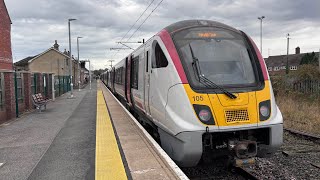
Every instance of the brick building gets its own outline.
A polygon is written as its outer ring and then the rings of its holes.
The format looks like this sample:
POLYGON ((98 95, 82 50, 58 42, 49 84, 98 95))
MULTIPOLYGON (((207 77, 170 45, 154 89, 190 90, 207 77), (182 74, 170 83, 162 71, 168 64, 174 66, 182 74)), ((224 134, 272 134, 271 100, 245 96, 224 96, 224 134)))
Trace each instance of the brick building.
MULTIPOLYGON (((267 58, 265 60, 268 70, 268 71, 271 76, 282 75, 286 74, 287 56, 288 55, 279 55, 277 56, 270 56, 267 58)), ((295 50, 295 54, 289 54, 288 56, 288 60, 289 72, 298 70, 300 66, 302 58, 309 53, 300 53, 300 47, 297 47, 295 50)), ((318 53, 314 53, 316 54, 317 57, 318 55, 318 53)))
MULTIPOLYGON (((43 52, 39 54, 34 56, 30 56, 23 59, 14 63, 15 69, 18 71, 25 71, 35 73, 35 72, 42 73, 49 73, 54 75, 55 76, 68 76, 70 75, 69 70, 70 69, 69 54, 66 50, 62 53, 59 49, 59 45, 56 40, 52 48, 50 48, 43 52)), ((73 83, 75 87, 78 86, 79 76, 78 61, 73 58, 73 55, 72 57, 73 61, 72 67, 73 83)))
POLYGON ((13 65, 11 45, 11 25, 12 23, 7 9, 4 0, 0 0, 0 123, 1 123, 16 116, 16 110, 14 84, 14 78, 13 65))
POLYGON ((0 45, 0 69, 12 70, 12 60, 11 41, 11 25, 12 23, 5 4, 4 0, 0 0, 0 45))

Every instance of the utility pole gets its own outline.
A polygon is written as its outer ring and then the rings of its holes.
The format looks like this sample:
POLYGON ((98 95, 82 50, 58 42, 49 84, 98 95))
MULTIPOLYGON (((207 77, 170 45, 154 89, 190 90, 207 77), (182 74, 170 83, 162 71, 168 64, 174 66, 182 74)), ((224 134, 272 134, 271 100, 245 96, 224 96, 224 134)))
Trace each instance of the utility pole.
POLYGON ((262 54, 262 22, 265 17, 266 16, 262 16, 257 18, 260 20, 260 46, 261 56, 262 54))
POLYGON ((81 80, 80 81, 81 75, 80 65, 79 52, 79 39, 84 37, 77 37, 77 44, 78 58, 78 89, 80 92, 80 88, 81 80))
POLYGON ((116 61, 114 60, 110 60, 107 62, 111 62, 111 65, 110 65, 112 69, 112 62, 116 61))
POLYGON ((68 19, 68 23, 69 35, 69 53, 70 51, 69 58, 69 65, 70 69, 69 67, 70 77, 70 87, 71 89, 70 94, 70 98, 74 98, 73 93, 73 84, 72 79, 73 81, 72 70, 73 72, 72 65, 72 60, 71 45, 71 35, 70 26, 70 22, 75 20, 77 19, 68 19))
POLYGON ((288 60, 289 52, 289 41, 290 37, 289 39, 290 35, 288 32, 287 37, 287 56, 286 69, 286 74, 289 74, 289 64, 288 60))

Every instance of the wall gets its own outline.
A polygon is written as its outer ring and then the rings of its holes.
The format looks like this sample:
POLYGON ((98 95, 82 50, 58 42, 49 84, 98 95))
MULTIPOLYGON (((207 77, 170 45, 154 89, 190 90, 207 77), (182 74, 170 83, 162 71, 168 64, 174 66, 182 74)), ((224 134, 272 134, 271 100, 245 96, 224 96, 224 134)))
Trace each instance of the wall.
POLYGON ((55 75, 59 75, 64 76, 69 74, 69 63, 66 62, 67 57, 59 53, 54 50, 50 50, 50 51, 35 59, 31 62, 29 64, 29 68, 28 68, 30 72, 39 72, 54 73, 55 75))
POLYGON ((0 69, 5 70, 12 70, 12 60, 11 41, 11 23, 9 15, 8 16, 7 11, 3 0, 0 0, 0 45, 0 69))
MULTIPOLYGON (((41 72, 52 73, 56 76, 69 76, 69 59, 65 56, 51 49, 48 52, 33 60, 29 64, 28 70, 31 72, 41 72)), ((73 61, 72 68, 73 79, 73 83, 75 87, 78 86, 78 80, 79 82, 78 73, 78 65, 76 61, 73 61)))

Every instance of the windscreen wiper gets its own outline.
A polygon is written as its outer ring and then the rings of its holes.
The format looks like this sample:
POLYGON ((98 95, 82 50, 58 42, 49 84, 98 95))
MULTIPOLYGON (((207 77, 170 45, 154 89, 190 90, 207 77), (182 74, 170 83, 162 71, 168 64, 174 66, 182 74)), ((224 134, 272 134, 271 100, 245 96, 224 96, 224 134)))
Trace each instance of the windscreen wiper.
POLYGON ((192 48, 190 42, 189 45, 191 53, 193 60, 192 64, 195 69, 196 73, 198 77, 199 82, 205 86, 207 87, 216 88, 220 90, 226 95, 230 98, 232 99, 236 99, 237 97, 237 96, 230 92, 220 86, 216 84, 206 77, 205 76, 205 75, 201 73, 201 71, 198 58, 196 57, 195 56, 192 48))

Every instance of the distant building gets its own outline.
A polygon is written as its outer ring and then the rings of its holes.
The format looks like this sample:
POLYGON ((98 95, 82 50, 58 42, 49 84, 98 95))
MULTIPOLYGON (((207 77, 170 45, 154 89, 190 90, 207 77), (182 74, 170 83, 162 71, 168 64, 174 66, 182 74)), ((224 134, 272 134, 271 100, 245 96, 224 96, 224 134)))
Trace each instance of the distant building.
MULTIPOLYGON (((268 70, 268 71, 271 76, 276 75, 281 75, 286 73, 287 57, 287 55, 280 55, 276 56, 270 56, 267 58, 265 60, 268 70)), ((288 60, 289 72, 298 70, 302 59, 307 53, 300 53, 300 47, 297 47, 295 50, 295 54, 289 54, 288 56, 288 60)))
MULTIPOLYGON (((37 55, 27 57, 15 63, 14 64, 16 70, 19 71, 37 72, 42 73, 51 73, 55 75, 56 76, 69 76, 70 74, 69 72, 70 68, 69 55, 70 53, 65 50, 64 52, 59 51, 59 45, 56 40, 52 48, 50 48, 43 52, 37 55)), ((72 58, 73 66, 72 64, 73 85, 78 86, 79 77, 78 70, 78 61, 73 58, 73 55, 72 58)))
POLYGON ((0 70, 12 70, 12 63, 13 63, 12 59, 11 40, 11 25, 12 23, 8 12, 5 4, 4 0, 0 0, 0 70))

